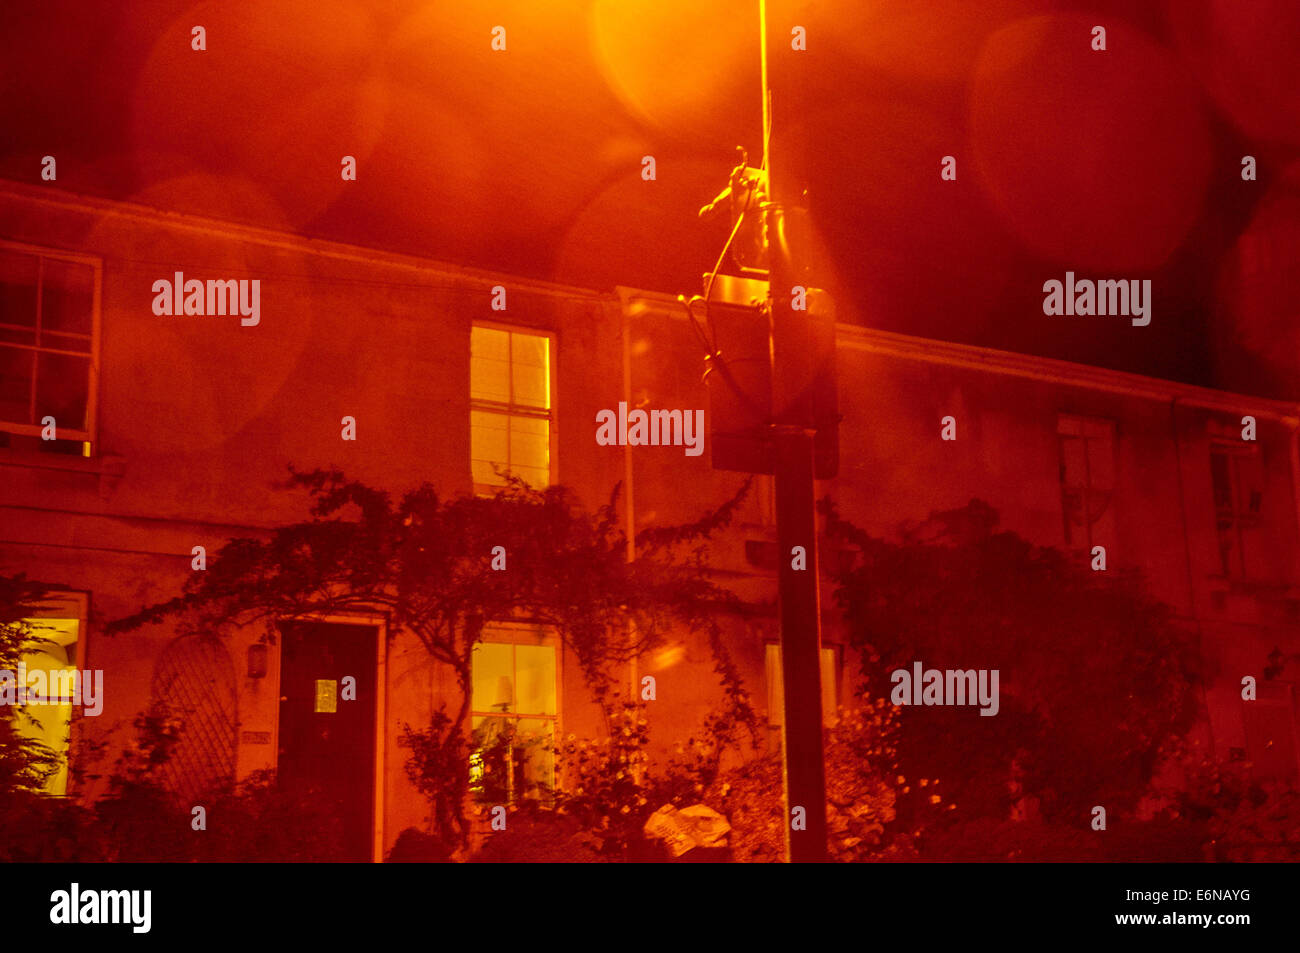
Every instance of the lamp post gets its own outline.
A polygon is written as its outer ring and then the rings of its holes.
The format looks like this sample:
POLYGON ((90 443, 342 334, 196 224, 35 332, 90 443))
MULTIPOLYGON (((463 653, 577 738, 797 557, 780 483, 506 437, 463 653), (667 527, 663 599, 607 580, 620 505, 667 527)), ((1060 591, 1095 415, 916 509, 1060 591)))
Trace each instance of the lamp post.
POLYGON ((694 306, 702 305, 715 333, 731 339, 718 348, 696 327, 706 351, 706 380, 710 385, 712 466, 719 469, 774 475, 777 517, 780 638, 784 692, 783 741, 786 854, 791 862, 826 861, 826 813, 821 698, 820 604, 814 480, 834 476, 838 462, 838 420, 834 365, 834 312, 828 295, 810 285, 810 267, 801 232, 803 190, 797 186, 792 158, 797 153, 786 123, 773 121, 773 106, 782 119, 798 113, 796 62, 789 54, 778 58, 774 81, 769 79, 766 0, 759 0, 763 107, 763 164, 750 168, 744 149, 727 188, 699 212, 704 219, 730 207, 733 229, 716 268, 705 279, 704 296, 681 301, 695 322, 694 306), (728 249, 739 264, 740 275, 717 279, 728 249))
POLYGON ((779 604, 784 692, 783 743, 787 847, 789 862, 826 861, 826 815, 820 660, 820 603, 814 481, 816 420, 809 384, 816 358, 808 311, 797 310, 799 281, 791 245, 795 237, 788 211, 802 195, 785 167, 787 139, 773 133, 788 127, 773 125, 773 104, 789 116, 793 103, 790 55, 779 58, 777 70, 779 98, 772 95, 768 61, 767 0, 759 0, 762 55, 764 138, 768 201, 763 208, 768 260, 773 423, 772 434, 779 563, 779 604))

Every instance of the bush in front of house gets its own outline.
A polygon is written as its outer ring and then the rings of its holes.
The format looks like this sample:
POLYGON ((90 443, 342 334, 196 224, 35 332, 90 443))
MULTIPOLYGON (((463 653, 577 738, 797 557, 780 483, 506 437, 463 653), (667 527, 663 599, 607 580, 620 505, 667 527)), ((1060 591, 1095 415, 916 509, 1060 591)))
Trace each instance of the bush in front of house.
MULTIPOLYGON (((828 852, 832 861, 855 862, 915 859, 918 842, 951 807, 937 779, 909 779, 897 773, 896 747, 897 711, 880 699, 841 710, 837 719, 824 730, 824 760, 826 768, 828 852)), ((736 860, 746 862, 782 862, 785 858, 786 821, 781 759, 772 753, 720 774, 701 800, 728 818, 732 828, 730 843, 736 860)))
MULTIPOLYGON (((737 685, 734 697, 708 716, 700 731, 677 746, 675 756, 656 771, 643 752, 649 741, 649 724, 642 705, 628 702, 610 717, 610 736, 598 740, 569 738, 557 747, 558 762, 565 770, 565 787, 555 793, 555 819, 529 830, 537 838, 572 830, 558 818, 574 822, 600 856, 616 860, 727 859, 745 862, 784 861, 786 821, 781 760, 775 755, 752 756, 733 767, 723 768, 722 752, 745 755, 743 740, 752 716, 742 690, 737 685), (679 809, 700 803, 726 817, 731 827, 725 849, 696 848, 675 859, 659 843, 642 833, 648 817, 667 804, 679 809)), ((949 807, 934 779, 909 780, 897 774, 894 745, 897 713, 882 701, 843 710, 825 734, 830 856, 839 861, 910 859, 916 855, 914 840, 949 807)))
POLYGON ((413 828, 407 828, 402 831, 385 859, 386 863, 444 863, 452 860, 451 853, 441 839, 436 835, 413 828))
POLYGON ((135 737, 104 778, 89 773, 84 758, 79 775, 105 781, 105 792, 90 804, 19 788, 0 789, 0 862, 321 862, 341 859, 342 830, 338 820, 316 800, 280 790, 271 772, 258 772, 238 784, 228 784, 193 798, 180 798, 163 781, 179 731, 176 721, 157 708, 135 718, 135 737), (203 829, 196 830, 195 807, 203 807, 203 829))
POLYGON ((581 863, 618 861, 624 858, 609 852, 602 852, 602 839, 592 834, 578 818, 532 802, 525 802, 508 813, 506 830, 492 833, 484 841, 481 847, 468 858, 470 863, 581 863))
POLYGON ((1294 862, 1300 860, 1300 793, 1292 783, 1255 777, 1252 763, 1242 761, 1224 762, 1194 751, 1183 753, 1180 778, 1177 783, 1158 792, 1165 802, 1157 817, 1164 822, 1191 828, 1198 832, 1203 860, 1224 862, 1294 862))

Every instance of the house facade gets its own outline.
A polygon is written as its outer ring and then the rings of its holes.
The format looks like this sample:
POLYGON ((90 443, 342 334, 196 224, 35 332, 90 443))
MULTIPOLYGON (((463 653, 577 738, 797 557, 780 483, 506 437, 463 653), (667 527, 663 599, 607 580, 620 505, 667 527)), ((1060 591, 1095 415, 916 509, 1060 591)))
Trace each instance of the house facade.
MULTIPOLYGON (((159 700, 186 717, 170 783, 181 793, 262 770, 334 785, 356 818, 348 850, 359 859, 382 859, 403 829, 420 826, 428 808, 405 775, 402 725, 423 725, 440 704, 460 703, 454 674, 432 662, 419 640, 377 616, 341 617, 310 626, 287 626, 272 646, 253 630, 218 639, 179 634, 166 623, 110 638, 103 624, 180 593, 197 554, 305 517, 305 497, 275 489, 289 470, 337 465, 352 477, 397 493, 427 481, 446 496, 490 490, 505 468, 534 483, 567 484, 588 507, 602 504, 619 481, 627 530, 693 520, 737 491, 745 476, 711 468, 709 447, 609 445, 595 439, 600 413, 626 407, 709 411, 699 343, 673 296, 627 288, 601 293, 15 183, 0 183, 0 574, 20 572, 59 588, 42 618, 52 639, 28 666, 104 671, 103 712, 90 719, 69 704, 43 723, 44 740, 78 760, 82 738, 128 744, 134 718, 159 700)), ((1086 558, 1103 545, 1110 566, 1143 568, 1155 594, 1195 627, 1214 678, 1206 688, 1203 736, 1219 756, 1247 758, 1272 777, 1299 777, 1297 682, 1300 666, 1300 406, 1056 361, 839 325, 839 475, 818 485, 851 520, 876 533, 980 497, 998 509, 1003 527, 1086 558), (1242 676, 1259 679, 1259 701, 1242 703, 1242 676)), ((490 623, 476 652, 471 717, 480 733, 509 721, 522 737, 597 736, 602 722, 569 652, 538 626, 490 623)), ((685 635, 628 666, 629 697, 648 673, 657 681, 651 756, 691 733, 720 694, 708 645, 685 635)), ((771 480, 761 475, 711 557, 716 578, 755 604, 775 606, 775 522, 771 480)), ((780 712, 778 631, 774 613, 724 621, 725 643, 760 708, 780 712)), ((824 709, 850 701, 857 666, 828 607, 823 622, 824 709)), ((62 771, 49 793, 93 799, 98 790, 62 771)), ((528 778, 549 782, 554 767, 540 754, 528 778)), ((768 714, 774 744, 780 715, 768 714)))

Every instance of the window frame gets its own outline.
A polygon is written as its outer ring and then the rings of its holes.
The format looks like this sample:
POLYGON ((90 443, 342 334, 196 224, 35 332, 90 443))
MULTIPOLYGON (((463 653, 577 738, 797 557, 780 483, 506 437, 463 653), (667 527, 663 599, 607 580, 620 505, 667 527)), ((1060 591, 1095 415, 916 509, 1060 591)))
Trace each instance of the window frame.
MULTIPOLYGON (((474 411, 500 414, 509 417, 518 416, 548 420, 548 487, 558 483, 557 454, 558 450, 557 403, 558 336, 556 332, 548 329, 488 320, 474 319, 470 329, 471 338, 468 352, 470 360, 469 407, 471 418, 474 411), (540 408, 477 399, 472 396, 473 378, 473 332, 476 327, 542 338, 547 340, 548 376, 547 381, 549 408, 544 411, 540 408)), ((503 484, 476 482, 473 473, 473 429, 471 424, 469 437, 470 453, 470 478, 475 494, 489 497, 500 490, 503 484)), ((514 387, 511 379, 509 386, 514 387)))
POLYGON ((1061 498, 1063 539, 1066 547, 1090 551, 1097 545, 1113 546, 1114 538, 1100 541, 1094 535, 1094 527, 1110 509, 1115 530, 1118 522, 1114 516, 1114 497, 1118 480, 1118 427, 1115 419, 1074 413, 1057 412, 1055 439, 1057 454, 1057 481, 1061 498), (1108 442, 1112 477, 1110 488, 1104 490, 1093 486, 1089 442, 1108 442), (1086 483, 1081 487, 1073 487, 1066 483, 1066 464, 1065 447, 1067 438, 1083 442, 1083 459, 1086 483), (1069 490, 1081 491, 1082 521, 1081 532, 1085 539, 1074 540, 1069 511, 1066 504, 1066 495, 1069 490), (1107 494, 1107 502, 1094 516, 1090 505, 1094 494, 1107 494), (1089 425, 1106 427, 1107 434, 1105 438, 1090 436, 1084 431, 1089 425), (1075 424, 1079 432, 1070 434, 1061 428, 1068 422, 1075 424))
MULTIPOLYGON (((37 314, 39 319, 43 290, 44 262, 47 258, 92 267, 92 305, 85 429, 71 429, 56 422, 61 438, 84 443, 82 457, 93 455, 98 442, 98 397, 100 374, 100 349, 102 333, 102 297, 103 259, 97 256, 0 239, 0 250, 36 256, 38 260, 37 283, 37 314)), ((0 431, 16 435, 40 437, 43 427, 39 424, 20 424, 0 418, 0 431)), ((44 348, 39 345, 26 346, 5 342, 5 346, 15 347, 40 353, 68 353, 60 349, 44 348)))
MULTIPOLYGON (((769 750, 773 752, 780 752, 784 737, 784 679, 782 645, 779 640, 764 642, 764 674, 766 698, 766 720, 769 750), (778 695, 782 703, 780 712, 777 705, 778 695)), ((843 672, 843 647, 837 643, 823 641, 819 646, 819 672, 821 676, 821 698, 819 703, 824 727, 828 727, 835 723, 844 704, 840 684, 843 672), (832 677, 829 682, 825 677, 828 664, 831 669, 832 677)))
POLYGON ((1255 577, 1247 560, 1246 530, 1260 530, 1263 526, 1263 498, 1267 476, 1262 450, 1257 444, 1246 444, 1224 440, 1211 440, 1209 447, 1210 481, 1210 497, 1214 523, 1214 536, 1219 557, 1217 568, 1226 579, 1248 580, 1255 577), (1241 506, 1243 493, 1250 492, 1241 464, 1242 460, 1249 460, 1259 468, 1260 484, 1260 506, 1258 512, 1252 512, 1247 504, 1245 510, 1241 506), (1225 459, 1227 469, 1229 506, 1221 508, 1215 495, 1214 461, 1217 455, 1225 459), (1228 530, 1232 535, 1235 556, 1225 552, 1221 543, 1223 532, 1219 525, 1223 519, 1231 520, 1228 530))
MULTIPOLYGON (((557 745, 561 737, 563 710, 563 644, 557 632, 544 624, 520 620, 486 622, 478 634, 474 644, 480 643, 549 647, 553 648, 555 660, 555 715, 525 713, 480 711, 473 707, 473 663, 471 654, 471 679, 467 715, 471 740, 474 732, 474 719, 480 717, 505 717, 517 722, 524 719, 550 720, 552 727, 552 743, 557 745)), ((560 765, 553 760, 551 767, 552 775, 552 790, 558 790, 562 786, 560 765)), ((517 687, 517 670, 511 673, 517 687)), ((521 798, 516 794, 511 803, 517 803, 521 798)), ((470 761, 466 762, 466 772, 470 770, 470 761)), ((518 664, 512 659, 512 669, 518 664)), ((474 796, 471 790, 468 794, 472 800, 474 796)), ((470 759, 475 754, 471 748, 470 759)))
MULTIPOLYGON (((84 591, 57 589, 51 589, 39 602, 35 611, 24 616, 24 621, 37 622, 44 620, 77 620, 77 636, 75 656, 71 667, 78 672, 87 671, 88 639, 88 626, 90 603, 90 594, 84 591)), ((76 798, 78 793, 73 766, 81 732, 81 721, 84 716, 81 706, 72 705, 69 724, 64 769, 66 776, 63 795, 41 791, 41 796, 53 798, 76 798)))

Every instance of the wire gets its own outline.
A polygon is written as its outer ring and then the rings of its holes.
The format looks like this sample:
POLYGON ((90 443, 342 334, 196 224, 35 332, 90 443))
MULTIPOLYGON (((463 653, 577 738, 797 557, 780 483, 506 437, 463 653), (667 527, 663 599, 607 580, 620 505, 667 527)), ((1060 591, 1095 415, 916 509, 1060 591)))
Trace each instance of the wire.
POLYGON ((678 295, 677 300, 684 308, 706 354, 706 359, 719 359, 719 354, 715 347, 709 340, 693 311, 691 307, 691 302, 686 299, 684 295, 678 295))
MULTIPOLYGON (((711 292, 718 273, 732 244, 742 225, 753 199, 757 187, 754 183, 748 190, 745 206, 741 211, 725 243, 706 284, 704 298, 705 320, 711 331, 712 327, 708 311, 711 299, 711 292)), ((713 334, 713 352, 717 352, 716 339, 716 334, 713 334)))
MULTIPOLYGON (((703 297, 705 321, 709 329, 715 352, 717 347, 716 334, 709 316, 709 307, 712 289, 721 266, 733 241, 744 221, 745 210, 742 210, 708 278, 705 288, 705 293, 703 297)), ((753 189, 749 191, 752 198, 753 189)))

